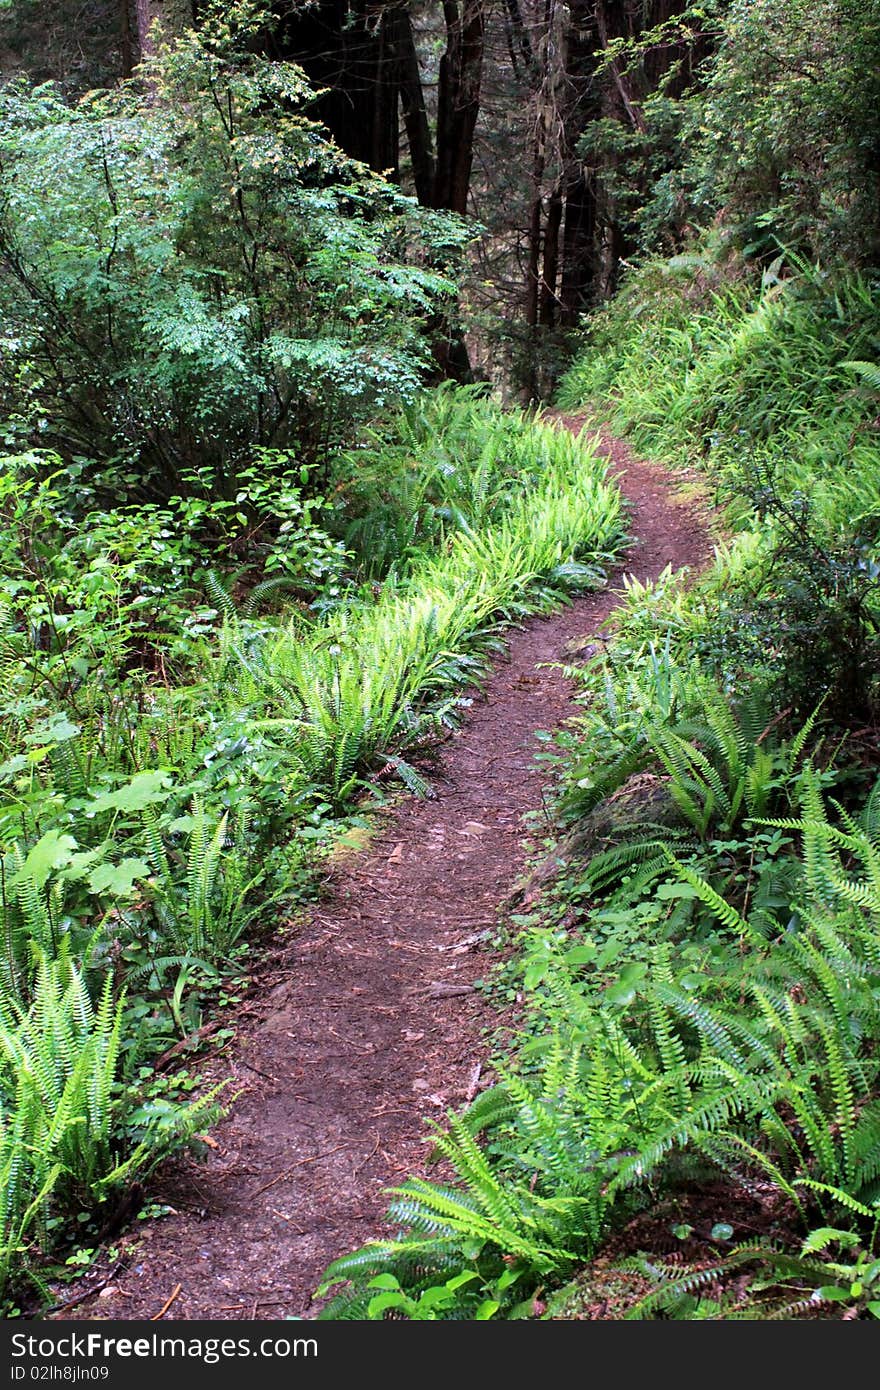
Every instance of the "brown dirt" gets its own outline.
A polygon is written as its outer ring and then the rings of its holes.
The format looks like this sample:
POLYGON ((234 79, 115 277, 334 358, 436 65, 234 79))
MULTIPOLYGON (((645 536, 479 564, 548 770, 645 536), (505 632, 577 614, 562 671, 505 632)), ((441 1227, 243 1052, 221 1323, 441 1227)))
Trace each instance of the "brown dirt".
MULTIPOLYGON (((572 711, 572 691, 559 670, 541 666, 564 659, 566 645, 594 633, 615 605, 611 591, 579 600, 552 617, 532 620, 510 636, 509 647, 460 731, 441 750, 433 800, 404 799, 367 852, 337 871, 331 900, 312 909, 287 952, 287 969, 240 1027, 228 1071, 238 1098, 216 1131, 206 1162, 179 1160, 154 1182, 151 1196, 174 1206, 175 1214, 145 1225, 123 1241, 123 1263, 102 1289, 54 1316, 121 1319, 153 1318, 180 1284, 166 1318, 270 1318, 314 1315, 313 1292, 328 1261, 383 1232, 384 1189, 426 1166, 426 1117, 438 1119, 472 1095, 487 1054, 486 1032, 499 1020, 474 984, 492 964, 481 943, 523 867, 522 816, 541 806, 543 774, 533 760, 535 730, 557 727, 572 711)), ((643 580, 668 566, 699 566, 709 551, 706 528, 695 509, 674 500, 670 478, 632 456, 623 443, 604 436, 602 448, 622 480, 636 540, 624 568, 643 580)), ((583 420, 559 416, 560 424, 576 430, 583 420)))

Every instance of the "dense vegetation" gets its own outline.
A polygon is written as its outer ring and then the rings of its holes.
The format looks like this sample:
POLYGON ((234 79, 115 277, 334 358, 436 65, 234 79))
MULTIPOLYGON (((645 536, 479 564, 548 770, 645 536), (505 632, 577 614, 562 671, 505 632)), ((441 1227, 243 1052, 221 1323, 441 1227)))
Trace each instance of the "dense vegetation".
POLYGON ((14 1281, 36 1251, 63 1256, 114 1223, 114 1210, 167 1152, 203 1133, 224 1102, 185 1072, 166 1077, 154 1064, 200 1028, 245 979, 248 950, 310 891, 321 846, 376 786, 370 774, 389 764, 416 790, 424 783, 403 755, 429 745, 454 723, 464 686, 478 679, 503 624, 595 584, 619 534, 618 497, 585 447, 521 416, 505 415, 474 392, 423 394, 430 318, 454 288, 446 270, 464 236, 460 226, 430 214, 346 158, 301 110, 310 93, 299 70, 249 55, 220 7, 215 20, 158 56, 140 80, 69 106, 53 87, 8 86, 3 94, 0 286, 5 337, 0 372, 4 414, 2 616, 2 986, 0 990, 0 1282, 14 1281))
MULTIPOLYGON (((437 1136, 437 1150, 458 1177, 451 1185, 412 1178, 395 1190, 389 1214, 397 1233, 335 1262, 326 1273, 327 1317, 880 1317, 880 1129, 878 979, 878 536, 880 304, 876 271, 876 107, 867 109, 880 33, 876 6, 761 4, 724 7, 714 56, 682 100, 649 102, 647 129, 627 147, 617 172, 643 252, 613 302, 591 315, 557 398, 564 409, 597 411, 645 453, 677 469, 702 470, 724 534, 701 576, 668 570, 653 584, 628 583, 607 651, 571 673, 581 683, 583 715, 554 737, 558 832, 539 848, 544 868, 505 930, 517 953, 493 978, 501 1001, 523 998, 518 1043, 502 1032, 495 1085, 437 1136), (644 196, 642 157, 661 125, 688 143, 667 147, 644 196)), ((647 51, 634 43, 615 50, 623 63, 647 51)))
MULTIPOLYGON (((407 129, 406 158, 362 150, 329 93, 319 98, 289 54, 318 59, 307 32, 261 3, 165 6, 169 41, 94 0, 80 68, 62 43, 46 57, 60 84, 9 76, 0 89, 0 505, 4 522, 0 574, 0 1294, 8 1302, 114 1230, 152 1169, 181 1144, 198 1144, 228 1098, 169 1063, 182 1041, 229 1036, 216 1026, 247 984, 250 958, 312 892, 322 849, 381 793, 380 772, 424 791, 418 755, 453 726, 509 624, 600 583, 624 535, 619 494, 589 443, 437 378, 460 361, 459 306, 481 302, 468 262, 503 280, 525 247, 517 329, 494 321, 488 343, 519 343, 518 386, 553 378, 559 330, 589 304, 557 401, 607 419, 660 464, 702 471, 724 535, 706 572, 628 584, 606 652, 577 669, 583 713, 546 741, 558 816, 553 839, 535 847, 558 870, 502 929, 513 951, 490 983, 503 1001, 521 998, 518 1045, 498 1050, 495 1084, 435 1136, 451 1181, 407 1180, 393 1194, 394 1233, 328 1269, 326 1318, 575 1317, 598 1302, 613 1317, 880 1316, 880 742, 880 450, 878 446, 878 4, 841 0, 546 8, 505 5, 512 72, 486 58, 487 9, 475 0, 448 6, 436 110, 402 80, 415 11, 394 6, 395 90, 377 93, 373 135, 407 129), (501 187, 471 169, 475 131, 504 155, 524 134, 510 107, 525 94, 532 169, 479 234, 458 215, 501 187), (478 97, 491 70, 508 106, 494 131, 478 97), (461 160, 450 162, 456 114, 469 127, 461 160)), ((7 6, 24 50, 40 30, 30 0, 7 6)), ((359 10, 349 21, 367 49, 379 32, 359 10)))

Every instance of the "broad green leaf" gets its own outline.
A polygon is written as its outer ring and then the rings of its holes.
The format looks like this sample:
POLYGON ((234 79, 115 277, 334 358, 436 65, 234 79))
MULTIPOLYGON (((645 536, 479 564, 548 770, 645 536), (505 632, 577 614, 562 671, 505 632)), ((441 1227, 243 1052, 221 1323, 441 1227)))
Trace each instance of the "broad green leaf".
POLYGON ((28 757, 22 754, 18 754, 0 764, 0 781, 4 781, 14 776, 25 769, 30 765, 28 757))
POLYGON ((817 1289, 816 1294, 817 1297, 826 1301, 839 1302, 850 1301, 850 1290, 838 1286, 826 1285, 817 1289))
POLYGON ((489 1320, 493 1318, 500 1308, 500 1304, 496 1301, 488 1299, 481 1303, 474 1314, 474 1320, 489 1320))
POLYGON ((30 878, 39 890, 45 885, 53 871, 66 866, 70 861, 73 853, 77 848, 77 842, 73 837, 53 829, 45 833, 30 850, 21 868, 14 877, 13 882, 21 882, 30 878))
POLYGON ((565 959, 568 964, 576 965, 581 964, 586 964, 592 961, 596 955, 596 949, 594 945, 581 944, 568 949, 565 954, 565 959))
POLYGON ((36 725, 33 731, 25 737, 24 741, 29 744, 46 744, 50 745, 67 741, 80 733, 80 726, 72 722, 63 711, 58 711, 36 725))
POLYGON ((172 779, 168 771, 161 770, 138 773, 125 785, 112 792, 104 793, 95 798, 87 807, 87 814, 96 814, 108 810, 134 812, 145 808, 146 806, 167 800, 170 793, 172 779))
POLYGON ((149 876, 151 871, 149 866, 143 859, 130 857, 123 860, 117 865, 106 863, 96 868, 89 877, 89 890, 93 893, 109 892, 115 896, 125 896, 131 893, 136 880, 141 880, 149 876))
POLYGON ((370 1319, 378 1318, 379 1314, 390 1308, 408 1307, 412 1306, 411 1301, 401 1291, 390 1291, 380 1293, 370 1300, 368 1307, 368 1315, 370 1319))
POLYGON ((638 986, 647 974, 647 967, 643 962, 629 964, 625 967, 616 983, 608 988, 603 996, 605 1001, 621 1006, 625 1006, 631 1002, 635 996, 638 986))

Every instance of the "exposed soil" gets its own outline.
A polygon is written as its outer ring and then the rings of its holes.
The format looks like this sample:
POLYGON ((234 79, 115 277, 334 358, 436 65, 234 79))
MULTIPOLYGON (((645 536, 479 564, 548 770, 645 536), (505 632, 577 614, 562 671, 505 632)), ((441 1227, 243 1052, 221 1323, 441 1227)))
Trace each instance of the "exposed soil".
MULTIPOLYGON (((531 621, 510 635, 508 657, 499 663, 460 730, 442 749, 433 779, 434 799, 406 799, 388 816, 369 850, 336 871, 330 900, 313 908, 287 950, 281 977, 241 1023, 228 1070, 237 1099, 214 1133, 207 1161, 177 1160, 152 1184, 151 1197, 171 1205, 177 1213, 138 1228, 118 1270, 102 1288, 54 1316, 121 1319, 156 1317, 178 1318, 276 1319, 314 1315, 313 1292, 329 1261, 381 1233, 386 1188, 427 1167, 426 1118, 437 1119, 475 1094, 487 1056, 486 1033, 499 1019, 474 983, 492 966, 483 942, 524 865, 522 816, 541 806, 543 774, 534 761, 536 730, 557 727, 572 711, 572 690, 559 670, 541 666, 566 659, 566 648, 593 635, 615 605, 611 590, 582 599, 551 617, 531 621)), ((624 569, 644 580, 667 566, 698 566, 709 553, 708 533, 694 507, 675 501, 669 477, 633 457, 623 443, 605 436, 603 445, 630 504, 634 544, 624 569)), ((580 429, 580 417, 559 417, 562 426, 580 429)))

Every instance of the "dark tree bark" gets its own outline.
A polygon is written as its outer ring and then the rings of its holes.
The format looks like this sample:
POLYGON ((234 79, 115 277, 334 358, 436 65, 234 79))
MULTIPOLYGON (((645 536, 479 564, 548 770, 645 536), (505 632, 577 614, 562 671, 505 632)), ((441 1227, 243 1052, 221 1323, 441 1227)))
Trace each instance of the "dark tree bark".
POLYGON ((430 128, 409 9, 402 4, 389 11, 386 20, 396 60, 400 98, 409 151, 416 196, 422 205, 430 206, 433 200, 436 165, 430 128))
MULTIPOLYGON (((608 119, 641 136, 647 130, 641 104, 680 58, 682 51, 673 42, 649 50, 631 72, 618 60, 601 68, 598 56, 615 38, 633 38, 685 9, 685 0, 571 0, 567 70, 570 98, 565 115, 566 160, 558 319, 561 326, 575 326, 581 313, 616 290, 621 264, 635 249, 613 187, 613 176, 621 157, 612 150, 589 161, 576 153, 584 135, 594 121, 608 119)), ((684 70, 675 80, 670 91, 682 91, 691 76, 684 70)))
POLYGON ((287 12, 280 18, 269 44, 273 56, 299 62, 316 88, 323 89, 315 111, 344 151, 377 171, 397 176, 399 153, 398 102, 399 86, 399 63, 396 44, 396 25, 393 9, 370 6, 367 0, 322 0, 313 7, 287 12))
POLYGON ((130 0, 118 0, 121 71, 121 77, 126 78, 130 77, 133 70, 135 58, 135 50, 130 0))
MULTIPOLYGON (((425 205, 466 214, 473 158, 474 133, 479 112, 485 36, 484 0, 441 0, 446 40, 438 77, 436 133, 432 141, 428 112, 407 0, 320 0, 316 6, 280 15, 270 47, 277 56, 297 61, 322 93, 316 112, 346 153, 396 177, 399 165, 399 111, 403 117, 417 198, 425 205)), ((139 4, 158 3, 154 0, 138 0, 139 4)))
POLYGON ((441 60, 439 77, 435 176, 432 205, 465 215, 472 169, 474 133, 479 110, 484 45, 485 19, 482 0, 443 0, 443 10, 446 27, 446 50, 441 60))
POLYGON ((540 80, 534 51, 518 0, 505 0, 505 29, 509 54, 515 79, 535 86, 540 80))
POLYGON ((534 153, 532 177, 533 181, 533 194, 530 208, 527 247, 525 313, 526 326, 532 331, 538 322, 539 291, 543 208, 542 204, 541 187, 544 174, 545 158, 543 147, 543 131, 539 129, 534 153))
POLYGON ((595 191, 591 177, 581 168, 570 174, 565 191, 564 225, 562 238, 559 322, 562 327, 575 327, 581 314, 593 300, 598 279, 598 268, 596 252, 596 233, 597 227, 595 191))

